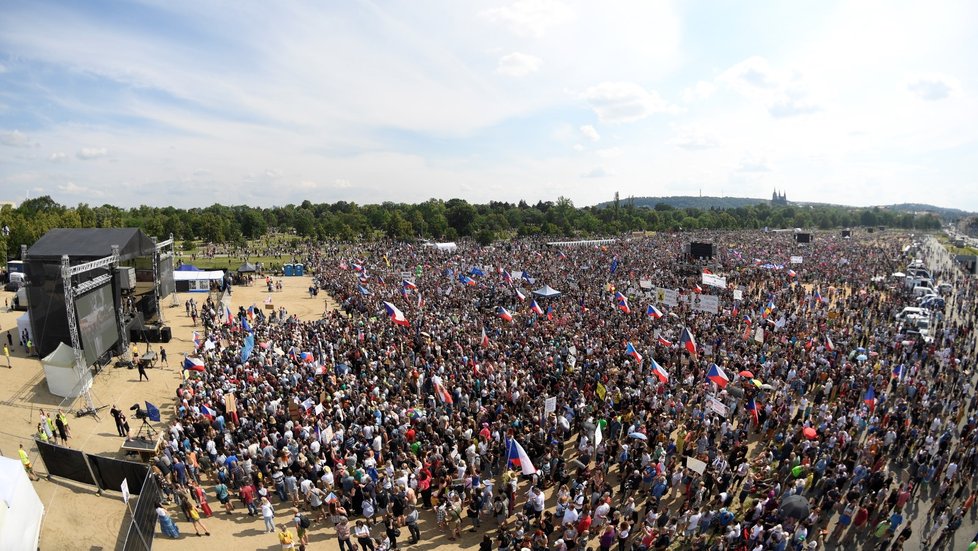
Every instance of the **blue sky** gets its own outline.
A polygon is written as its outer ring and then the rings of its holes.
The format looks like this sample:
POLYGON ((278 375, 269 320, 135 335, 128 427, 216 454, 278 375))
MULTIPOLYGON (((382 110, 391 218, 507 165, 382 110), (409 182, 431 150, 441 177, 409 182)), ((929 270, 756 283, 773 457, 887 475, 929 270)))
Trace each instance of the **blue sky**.
POLYGON ((145 0, 138 2, 21 2, 0 4, 0 201, 48 194, 63 203, 196 206, 214 203, 264 205, 345 200, 365 203, 462 197, 473 202, 570 199, 580 206, 629 195, 717 195, 767 197, 777 187, 792 199, 861 205, 924 202, 978 211, 978 100, 978 37, 971 28, 978 12, 975 2, 834 1, 574 1, 564 0, 363 2, 192 2, 145 0))

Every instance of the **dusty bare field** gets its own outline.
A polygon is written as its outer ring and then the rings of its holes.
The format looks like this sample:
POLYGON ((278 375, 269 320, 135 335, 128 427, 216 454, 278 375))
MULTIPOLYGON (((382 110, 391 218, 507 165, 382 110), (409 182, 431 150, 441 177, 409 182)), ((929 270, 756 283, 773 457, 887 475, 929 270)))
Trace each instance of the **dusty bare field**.
MULTIPOLYGON (((165 421, 172 407, 174 391, 181 377, 178 366, 182 359, 181 352, 188 352, 192 346, 192 321, 185 314, 183 304, 192 295, 200 302, 206 299, 206 293, 183 293, 177 295, 178 307, 171 307, 172 299, 164 299, 164 319, 173 331, 173 340, 163 346, 167 350, 170 365, 148 371, 151 380, 139 382, 137 370, 108 366, 95 378, 93 394, 97 406, 110 406, 100 410, 100 422, 89 416, 78 418, 69 415, 72 436, 68 445, 88 452, 123 457, 119 450, 123 439, 117 435, 109 410, 113 403, 127 411, 132 404, 149 401, 160 407, 165 421)), ((43 479, 34 485, 47 509, 40 540, 42 550, 78 549, 91 550, 116 549, 124 537, 123 522, 129 517, 120 493, 111 491, 97 497, 94 487, 57 479, 43 479)), ((12 333, 14 345, 11 351, 12 369, 6 369, 5 359, 0 354, 0 453, 7 457, 17 458, 18 443, 29 449, 39 418, 39 410, 56 410, 60 406, 67 410, 72 405, 49 393, 38 358, 27 358, 25 350, 18 345, 16 320, 22 313, 0 307, 0 337, 6 342, 8 330, 12 333)), ((177 542, 157 537, 154 549, 199 549, 236 546, 242 549, 264 548, 277 543, 273 536, 260 532, 261 520, 230 518, 204 520, 213 535, 205 540, 196 538, 190 525, 174 514, 183 535, 177 542)), ((309 277, 283 278, 284 290, 270 294, 276 307, 283 306, 304 320, 318 319, 324 311, 324 294, 314 299, 308 296, 309 277)), ((261 304, 269 294, 263 285, 250 287, 234 287, 232 297, 232 307, 261 304)), ((43 476, 45 468, 36 451, 31 450, 35 471, 43 476)), ((140 425, 130 417, 130 425, 134 433, 140 425)), ((0 298, 10 300, 14 294, 2 291, 0 298)), ((314 541, 325 531, 313 529, 314 541)), ((143 353, 147 345, 139 344, 139 351, 143 353)), ((288 511, 280 510, 283 519, 288 511)), ((151 344, 158 351, 160 344, 151 344)))

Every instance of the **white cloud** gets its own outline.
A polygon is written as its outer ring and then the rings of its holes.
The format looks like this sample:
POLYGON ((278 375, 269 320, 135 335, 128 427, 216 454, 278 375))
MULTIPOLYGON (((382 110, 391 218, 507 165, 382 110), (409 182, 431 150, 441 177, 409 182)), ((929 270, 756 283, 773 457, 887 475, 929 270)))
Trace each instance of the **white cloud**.
POLYGON ((92 160, 100 158, 105 156, 108 154, 108 150, 105 148, 81 148, 76 154, 77 158, 84 160, 92 160))
POLYGON ((542 64, 542 60, 534 56, 517 52, 500 57, 497 67, 496 72, 503 75, 513 77, 521 77, 538 71, 542 64))
POLYGON ((574 144, 572 147, 574 151, 579 152, 581 152, 585 150, 585 146, 581 144, 574 144))
POLYGON ((63 152, 53 152, 49 157, 49 161, 54 162, 63 162, 67 160, 67 155, 63 152))
POLYGON ((4 132, 0 132, 0 144, 11 147, 18 147, 25 148, 31 146, 30 138, 25 134, 17 129, 12 131, 4 132))
POLYGON ((101 190, 79 185, 72 181, 70 181, 65 184, 57 186, 58 191, 72 195, 77 195, 94 196, 99 197, 104 196, 104 192, 101 190))
POLYGON ((776 70, 764 57, 753 56, 734 65, 719 75, 717 79, 745 97, 762 103, 771 115, 778 118, 815 113, 822 109, 820 103, 812 98, 812 93, 802 74, 797 71, 776 70))
POLYGON ((522 36, 542 37, 550 29, 573 20, 575 15, 573 10, 567 5, 557 0, 518 0, 508 5, 483 11, 481 15, 490 21, 503 24, 513 32, 522 36))
POLYGON ((635 122, 658 112, 676 112, 676 108, 670 105, 654 91, 648 91, 639 84, 632 82, 603 82, 586 90, 582 96, 590 105, 602 122, 611 123, 620 123, 635 122))
POLYGON ((621 157, 623 153, 622 149, 618 147, 611 147, 597 150, 596 153, 600 158, 605 159, 610 159, 614 158, 621 157))
POLYGON ((607 177, 613 174, 609 172, 602 166, 598 166, 586 172, 581 175, 582 178, 602 178, 607 177))
POLYGON ((713 134, 694 127, 686 127, 681 129, 677 135, 669 141, 670 144, 680 148, 693 151, 700 150, 713 149, 719 147, 721 141, 713 134))
POLYGON ((737 172, 754 173, 771 172, 773 168, 766 158, 760 156, 756 156, 748 153, 743 156, 737 169, 737 172))
POLYGON ((584 125, 579 128, 582 135, 587 139, 593 142, 599 141, 601 137, 593 125, 584 125))
POLYGON ((682 95, 683 102, 688 103, 709 98, 716 91, 716 85, 712 82, 700 80, 694 85, 683 90, 682 95))
POLYGON ((906 85, 907 90, 919 99, 927 101, 936 101, 948 98, 958 90, 959 86, 956 79, 944 75, 936 74, 928 75, 917 75, 907 80, 906 85))

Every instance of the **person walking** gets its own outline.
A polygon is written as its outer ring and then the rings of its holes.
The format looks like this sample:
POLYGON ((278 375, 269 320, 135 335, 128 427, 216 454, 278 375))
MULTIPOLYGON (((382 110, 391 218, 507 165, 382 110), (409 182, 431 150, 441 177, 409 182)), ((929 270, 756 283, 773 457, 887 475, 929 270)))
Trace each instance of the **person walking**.
POLYGON ((139 376, 139 382, 145 377, 146 381, 150 381, 149 380, 148 376, 145 370, 145 362, 141 360, 137 360, 137 368, 139 376))
POLYGON ((166 349, 161 346, 160 349, 160 359, 161 365, 166 365, 168 368, 168 362, 166 349))
POLYGON ((166 536, 172 539, 178 538, 180 534, 179 530, 169 514, 163 506, 161 502, 157 502, 156 512, 162 533, 166 536))
POLYGON ((260 506, 262 517, 265 523, 266 532, 271 533, 275 531, 274 518, 274 510, 271 503, 267 497, 262 497, 260 506))
POLYGON ((205 525, 201 522, 200 515, 200 511, 194 501, 190 499, 186 500, 187 513, 198 537, 201 536, 198 528, 204 531, 205 535, 210 536, 210 534, 205 525))

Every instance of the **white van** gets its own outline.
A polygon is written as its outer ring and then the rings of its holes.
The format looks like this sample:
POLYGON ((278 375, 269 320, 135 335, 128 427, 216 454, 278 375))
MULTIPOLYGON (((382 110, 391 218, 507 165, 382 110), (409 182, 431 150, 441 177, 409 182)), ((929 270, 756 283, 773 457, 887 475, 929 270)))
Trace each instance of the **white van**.
POLYGON ((935 294, 933 288, 926 286, 915 286, 913 289, 913 295, 916 297, 922 297, 931 294, 935 294))
POLYGON ((929 312, 927 309, 919 307, 906 307, 895 315, 897 321, 902 321, 922 317, 929 317, 929 312))

